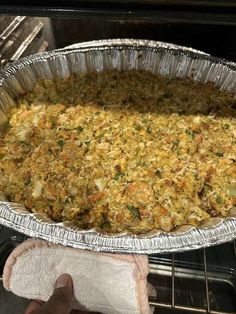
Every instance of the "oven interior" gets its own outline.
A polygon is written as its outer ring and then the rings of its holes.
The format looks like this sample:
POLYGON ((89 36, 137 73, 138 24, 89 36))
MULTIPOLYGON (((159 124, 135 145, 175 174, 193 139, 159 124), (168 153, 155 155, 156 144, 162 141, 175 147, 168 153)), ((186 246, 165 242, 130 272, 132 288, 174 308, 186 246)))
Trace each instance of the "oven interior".
MULTIPOLYGON (((149 299, 150 303, 155 309, 154 313, 166 314, 177 313, 200 313, 223 314, 236 313, 236 242, 231 242, 214 247, 182 253, 175 253, 163 255, 153 255, 149 256, 149 262, 150 272, 148 278, 148 282, 153 285, 156 291, 156 296, 149 299)), ((0 235, 0 279, 6 259, 14 248, 26 239, 24 235, 1 226, 0 235)), ((8 314, 22 313, 30 301, 14 295, 4 289, 0 281, 0 314, 10 313, 8 314)))
MULTIPOLYGON (((69 1, 71 5, 70 10, 57 1, 57 7, 54 1, 48 1, 51 7, 43 6, 31 6, 25 1, 22 6, 14 7, 10 1, 0 4, 0 68, 5 67, 7 63, 11 62, 27 55, 66 46, 75 43, 89 40, 115 38, 135 38, 159 40, 192 47, 231 61, 236 61, 235 39, 236 29, 236 18, 235 11, 236 5, 234 1, 202 1, 198 2, 190 0, 187 7, 185 1, 169 1, 175 4, 171 7, 166 5, 166 1, 146 1, 150 6, 144 8, 145 1, 129 1, 124 5, 124 1, 110 1, 110 6, 98 1, 88 1, 89 5, 81 8, 75 5, 76 1, 69 1), (127 3, 132 3, 129 10, 127 3)), ((150 270, 148 281, 156 288, 157 297, 150 297, 150 304, 155 307, 155 313, 236 313, 236 241, 215 247, 182 253, 149 256, 150 270)), ((7 257, 14 248, 27 237, 21 234, 4 227, 0 226, 0 278, 7 257)), ((0 281, 0 314, 22 313, 29 301, 18 297, 4 290, 0 281)))

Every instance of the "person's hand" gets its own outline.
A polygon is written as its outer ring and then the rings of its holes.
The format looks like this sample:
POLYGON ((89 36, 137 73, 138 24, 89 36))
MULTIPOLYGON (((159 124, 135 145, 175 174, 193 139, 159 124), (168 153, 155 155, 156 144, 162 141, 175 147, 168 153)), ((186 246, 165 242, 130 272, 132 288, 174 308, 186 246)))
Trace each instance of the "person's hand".
POLYGON ((89 312, 85 312, 77 311, 73 310, 73 307, 75 300, 74 296, 73 283, 71 276, 67 274, 62 274, 56 281, 53 295, 50 298, 47 302, 37 301, 32 301, 26 310, 24 314, 75 314, 77 313, 84 314, 89 312))

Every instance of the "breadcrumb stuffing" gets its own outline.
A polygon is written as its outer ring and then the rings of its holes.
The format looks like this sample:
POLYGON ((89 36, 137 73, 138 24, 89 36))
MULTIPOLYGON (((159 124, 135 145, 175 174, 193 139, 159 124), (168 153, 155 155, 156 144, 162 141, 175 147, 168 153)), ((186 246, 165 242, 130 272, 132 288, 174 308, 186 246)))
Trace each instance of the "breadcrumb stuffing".
POLYGON ((236 102, 232 94, 220 91, 210 84, 202 84, 189 80, 173 80, 142 71, 94 73, 75 76, 59 81, 42 81, 37 84, 33 91, 22 96, 18 101, 18 105, 11 109, 9 124, 0 141, 0 188, 11 201, 22 203, 32 212, 43 212, 56 221, 72 221, 78 226, 84 229, 98 227, 106 232, 115 233, 127 230, 136 234, 145 233, 156 228, 169 232, 178 226, 185 224, 197 225, 207 218, 218 216, 227 216, 230 209, 236 205, 236 102))

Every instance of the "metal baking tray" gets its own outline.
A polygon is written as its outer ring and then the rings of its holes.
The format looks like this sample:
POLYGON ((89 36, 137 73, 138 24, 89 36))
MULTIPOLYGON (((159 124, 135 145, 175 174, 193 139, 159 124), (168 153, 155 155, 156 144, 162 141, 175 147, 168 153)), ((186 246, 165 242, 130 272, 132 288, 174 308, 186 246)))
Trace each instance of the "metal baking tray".
MULTIPOLYGON (((33 88, 39 79, 45 79, 64 78, 69 76, 73 73, 82 73, 115 69, 121 70, 140 69, 163 75, 172 78, 183 78, 188 77, 204 83, 212 82, 219 88, 236 94, 236 64, 221 59, 215 58, 193 49, 165 43, 145 40, 122 39, 102 40, 79 44, 75 46, 35 55, 22 59, 13 63, 0 73, 0 125, 7 122, 7 114, 11 106, 15 106, 15 99, 21 94, 33 88)), ((209 246, 229 241, 236 238, 236 208, 233 208, 227 218, 211 218, 197 227, 185 225, 169 233, 158 230, 154 230, 144 235, 135 235, 125 232, 113 235, 103 234, 100 229, 80 230, 69 222, 57 223, 52 221, 43 214, 33 214, 28 212, 23 205, 9 202, 2 197, 0 204, 0 223, 32 237, 38 237, 52 242, 77 248, 108 252, 133 253, 151 254, 153 253, 183 251, 209 246)))

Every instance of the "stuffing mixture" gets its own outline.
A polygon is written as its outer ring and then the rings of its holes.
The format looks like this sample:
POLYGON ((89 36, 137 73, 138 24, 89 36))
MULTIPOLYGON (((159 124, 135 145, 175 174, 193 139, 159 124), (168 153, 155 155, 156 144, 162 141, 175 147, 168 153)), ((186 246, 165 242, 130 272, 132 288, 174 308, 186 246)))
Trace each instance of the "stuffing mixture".
POLYGON ((0 188, 11 201, 24 204, 29 211, 45 213, 55 221, 72 221, 76 225, 84 229, 96 227, 108 233, 115 233, 127 230, 136 234, 145 233, 157 228, 168 232, 184 224, 198 225, 202 221, 211 217, 227 216, 236 203, 236 100, 232 94, 220 91, 210 84, 205 85, 189 80, 173 80, 142 71, 112 71, 104 73, 94 73, 75 76, 59 81, 43 81, 38 83, 32 92, 27 93, 19 99, 16 107, 10 110, 9 124, 0 139, 0 188))

